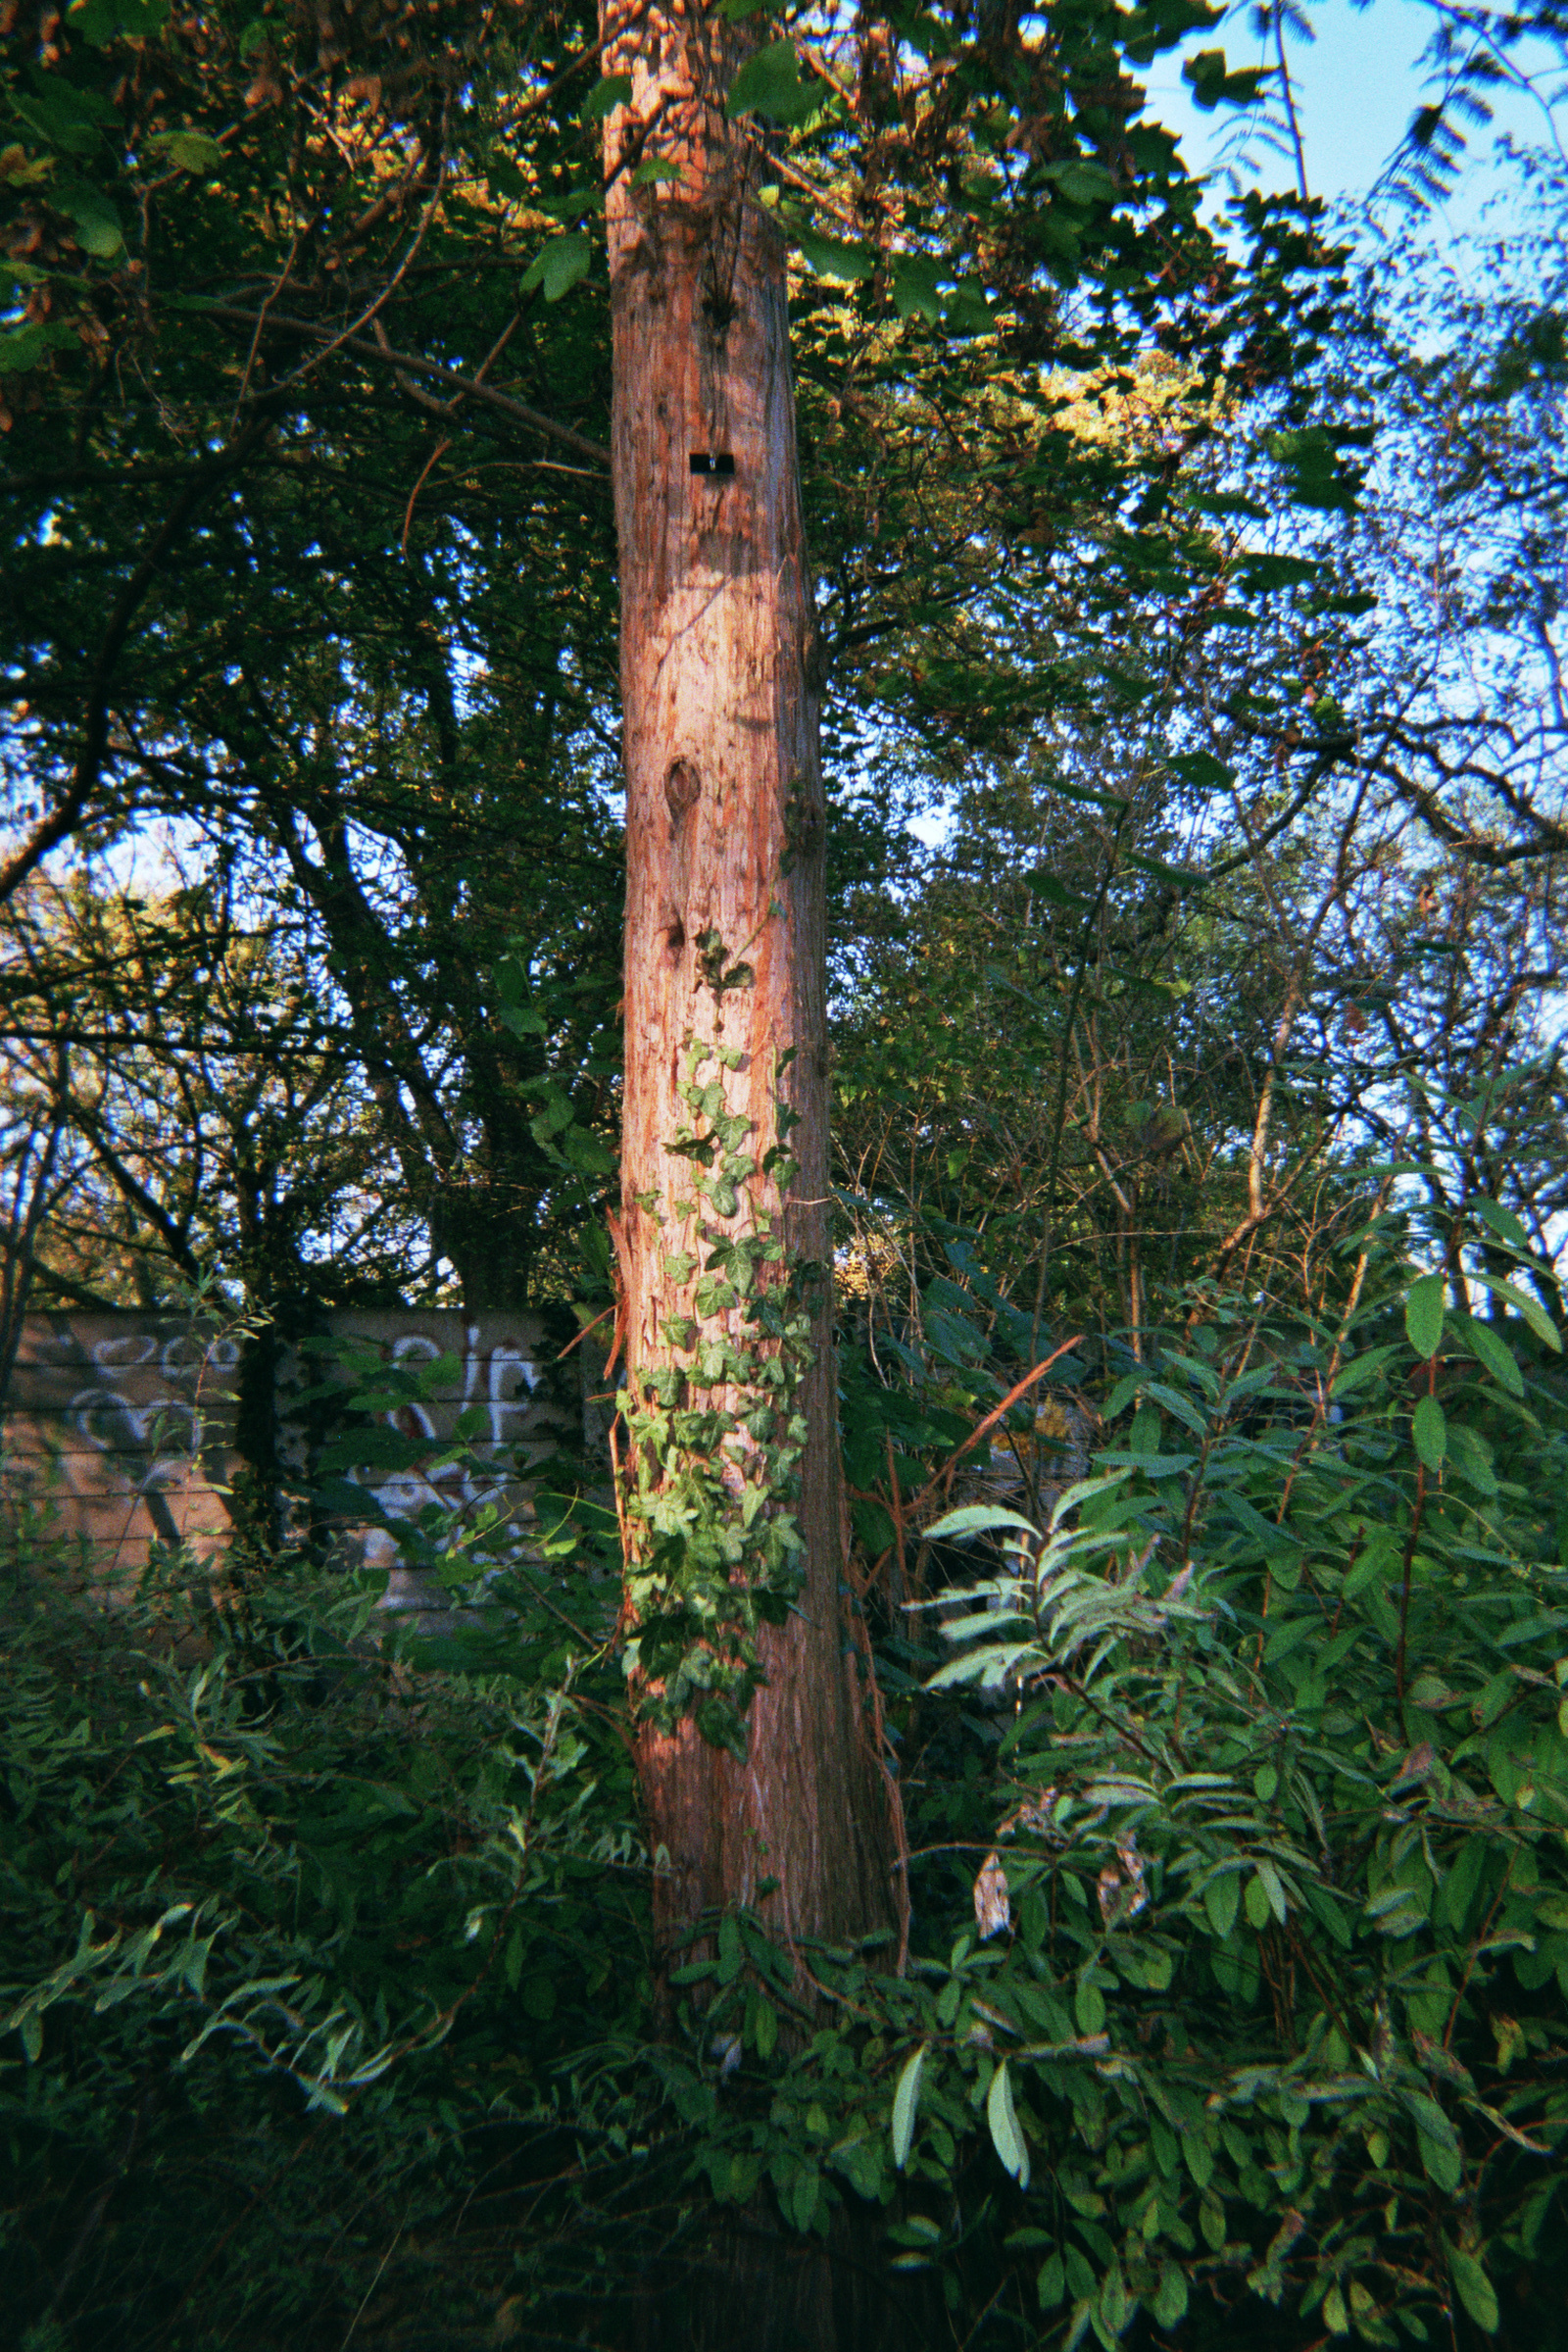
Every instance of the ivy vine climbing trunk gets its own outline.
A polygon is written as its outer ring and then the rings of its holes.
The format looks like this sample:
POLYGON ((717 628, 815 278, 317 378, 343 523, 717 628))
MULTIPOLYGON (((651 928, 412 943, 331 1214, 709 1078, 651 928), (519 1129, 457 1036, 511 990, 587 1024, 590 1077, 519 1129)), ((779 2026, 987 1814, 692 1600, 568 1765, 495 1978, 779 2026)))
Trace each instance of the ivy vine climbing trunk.
POLYGON ((628 857, 623 1197, 617 1234, 626 1316, 624 1500, 643 1786, 651 1832, 669 1857, 656 1893, 656 1929, 666 1953, 706 1911, 755 1904, 777 1936, 842 1938, 893 1920, 884 1781, 866 1735, 845 1617, 828 1271, 824 833, 810 588, 805 554, 789 354, 784 245, 755 194, 761 150, 755 126, 725 120, 724 98, 756 38, 711 9, 653 6, 604 51, 604 72, 631 84, 605 125, 614 373, 612 443, 618 539, 628 857))

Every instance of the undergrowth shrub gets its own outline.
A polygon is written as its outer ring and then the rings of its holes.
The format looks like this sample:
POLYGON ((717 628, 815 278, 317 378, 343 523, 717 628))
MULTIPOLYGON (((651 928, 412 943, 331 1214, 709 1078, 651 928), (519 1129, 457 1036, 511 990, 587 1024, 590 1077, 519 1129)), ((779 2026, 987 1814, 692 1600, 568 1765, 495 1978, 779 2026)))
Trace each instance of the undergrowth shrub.
MULTIPOLYGON (((940 1604, 948 1657, 906 1727, 916 1941, 907 1980, 821 1962, 837 2020, 760 2118, 730 2125, 731 2195, 767 2173, 798 2225, 825 2229, 838 2182, 889 2201, 902 2173, 898 2263, 939 2273, 958 2340, 1107 2346, 1150 2327, 1195 2343, 1506 2343, 1532 2352, 1568 2328, 1559 2182, 1568 2113, 1568 1428, 1554 1331, 1532 1294, 1509 1291, 1504 1321, 1449 1309, 1442 1277, 1425 1276, 1327 1329, 1271 1330, 1236 1305, 1145 1354, 1103 1402, 1111 1441, 1043 1529, 994 1503, 959 1508, 924 1531, 930 1541, 1003 1543, 1011 1557, 940 1604)), ((760 2048, 747 1969, 710 1964, 749 2045, 760 2048)))
MULTIPOLYGON (((1559 2183, 1568 2100, 1568 1406, 1552 1324, 1519 1286, 1486 1318, 1453 1307, 1442 1278, 1375 1267, 1362 1304, 1332 1324, 1270 1325, 1256 1301, 1213 1299, 1103 1390, 1092 1474, 1042 1515, 987 1499, 920 1527, 971 1578, 881 1626, 877 1654, 909 1834, 910 1948, 781 1949, 760 1911, 700 1922, 659 2023, 612 1610, 616 1586, 571 1525, 507 1571, 429 1525, 397 1530, 407 1558, 461 1605, 439 1642, 374 1619, 380 1577, 271 1573, 221 1600, 194 1660, 171 1641, 170 1599, 189 1562, 108 1615, 65 1596, 35 1532, 8 1551, 0 1800, 0 2229, 18 2336, 36 2352, 98 2347, 639 2345, 729 2226, 874 2271, 896 2341, 971 2347, 1436 2345, 1539 2352, 1568 2322, 1559 2183)), ((911 1487, 993 1401, 948 1367, 893 1403, 911 1487)), ((887 1438, 858 1432, 862 1494, 887 1438)))
POLYGON ((579 2298, 593 2287, 593 2253, 574 2234, 570 2201, 623 2159, 559 2077, 645 1998, 641 1862, 627 1755, 604 1697, 614 1694, 598 1592, 583 1579, 511 1580, 492 1634, 470 1633, 466 1671, 421 1666, 363 1631, 377 1580, 275 1576, 207 1614, 204 1656, 174 1642, 192 1564, 172 1556, 141 1592, 101 1612, 68 1596, 37 1529, 15 1535, 6 1553, 0 1642, 6 1699, 0 1741, 0 2255, 9 2320, 31 2352, 76 2346, 340 2343, 352 2319, 365 2341, 473 2341, 510 2291, 579 2298), (513 2209, 524 2192, 535 2201, 534 2229, 518 2240, 513 2209), (467 2251, 451 2258, 458 2215, 467 2251))

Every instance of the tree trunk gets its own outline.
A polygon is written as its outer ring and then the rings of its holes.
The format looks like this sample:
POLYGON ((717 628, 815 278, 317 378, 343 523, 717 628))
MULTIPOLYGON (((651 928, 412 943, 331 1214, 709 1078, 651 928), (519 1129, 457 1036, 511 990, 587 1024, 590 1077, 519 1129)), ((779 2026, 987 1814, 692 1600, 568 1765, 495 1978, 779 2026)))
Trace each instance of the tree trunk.
MULTIPOLYGON (((811 600, 805 554, 790 369, 784 245, 755 195, 760 151, 748 125, 725 123, 722 98, 755 37, 710 11, 654 6, 604 52, 604 74, 631 75, 631 101, 608 118, 606 140, 614 368, 612 441, 619 552, 628 871, 622 1217, 617 1235, 624 1294, 632 1459, 625 1465, 633 1609, 652 1554, 688 1510, 705 1413, 722 1416, 706 1457, 715 1496, 739 1544, 749 1486, 762 1490, 761 1525, 791 1516, 804 1545, 804 1582, 787 1616, 760 1628, 744 1759, 703 1738, 681 1682, 643 1673, 642 1694, 666 1701, 638 1746, 650 1830, 669 1858, 656 1885, 656 1933, 665 1954, 705 1911, 757 1902, 776 1935, 839 1939, 891 1924, 895 1915, 882 1767, 867 1738, 843 1605, 828 1215, 824 848, 811 600), (806 1301, 811 1352, 792 1398, 782 1373, 790 1343, 748 1317, 758 1295, 806 1301), (752 1236, 754 1288, 730 1303, 700 1288, 716 1255, 752 1236), (786 1442, 791 1413, 755 1410, 771 1397, 794 1406, 799 1477, 770 1480, 763 1442, 786 1442), (633 188, 628 166, 658 158, 682 175, 633 188), (711 1368, 727 1348, 728 1379, 713 1385, 711 1368)), ((727 1574, 734 1593, 757 1589, 749 1552, 727 1574)), ((700 1702, 704 1657, 687 1648, 700 1702)))

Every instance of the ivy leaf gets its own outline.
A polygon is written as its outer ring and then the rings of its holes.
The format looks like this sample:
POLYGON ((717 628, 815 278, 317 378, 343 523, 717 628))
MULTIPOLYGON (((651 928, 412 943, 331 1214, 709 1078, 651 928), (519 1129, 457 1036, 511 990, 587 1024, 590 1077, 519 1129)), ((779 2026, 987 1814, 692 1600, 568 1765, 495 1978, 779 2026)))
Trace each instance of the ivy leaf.
POLYGON ((892 2146, 896 2167, 901 2171, 906 2168, 912 2142, 922 2074, 928 2050, 928 2044, 922 2044, 903 2068, 895 2094, 892 2116, 892 2146))
POLYGON ((802 122, 817 110, 819 93, 801 82, 798 57, 793 42, 785 39, 767 45, 749 58, 737 74, 725 106, 725 120, 734 121, 749 113, 762 114, 786 125, 802 122))
POLYGON ((149 148, 159 153, 179 169, 191 172, 212 172, 223 162, 223 151, 218 140, 206 133, 188 127, 155 134, 147 143, 149 148))
POLYGON ((804 223, 791 221, 792 232, 807 263, 817 275, 854 282, 868 280, 875 274, 875 259, 867 247, 848 244, 820 234, 804 223))
POLYGON ((1183 66, 1183 79, 1191 85, 1195 104, 1204 111, 1211 111, 1219 105, 1246 106, 1256 102, 1264 72, 1258 69, 1228 70, 1223 49, 1213 49, 1198 53, 1183 66))
POLYGON ((51 201, 72 221, 76 231, 76 242, 83 252, 100 259, 111 259, 122 249, 123 239, 118 215, 106 199, 95 190, 77 182, 59 188, 51 201))
POLYGON ((994 2145, 1004 2168, 1018 2182, 1020 2188, 1027 2188, 1030 2176, 1029 2153, 1018 2124, 1011 2092, 1008 2064, 1004 2059, 994 2075, 987 2102, 987 2118, 994 2145))
POLYGON ((1235 772, 1215 757, 1204 750, 1173 757, 1166 763, 1171 772, 1194 789, 1206 792, 1226 787, 1235 781, 1235 772))
POLYGON ((1435 1274, 1420 1278, 1411 1288, 1405 1303, 1405 1328, 1411 1347, 1420 1358, 1427 1360, 1434 1356, 1441 1342, 1444 1324, 1446 1284, 1443 1275, 1435 1274))
POLYGON ((1441 1471, 1446 1452, 1447 1435, 1446 1417, 1442 1406, 1434 1396, 1426 1396, 1417 1402, 1412 1418, 1412 1435, 1418 1456, 1427 1468, 1434 1471, 1441 1471))
POLYGON ((585 232, 577 231, 554 238, 542 248, 521 280, 522 291, 528 292, 542 286, 547 304, 559 301, 585 275, 591 264, 593 250, 592 241, 585 232))
POLYGON ((634 83, 630 74, 615 74, 604 78, 590 91, 579 112, 579 120, 586 127, 601 122, 616 108, 630 103, 634 83))
POLYGON ((942 266, 930 257, 915 254, 897 256, 894 264, 892 289, 894 304, 901 319, 906 320, 918 315, 934 325, 941 323, 943 307, 938 285, 942 266))

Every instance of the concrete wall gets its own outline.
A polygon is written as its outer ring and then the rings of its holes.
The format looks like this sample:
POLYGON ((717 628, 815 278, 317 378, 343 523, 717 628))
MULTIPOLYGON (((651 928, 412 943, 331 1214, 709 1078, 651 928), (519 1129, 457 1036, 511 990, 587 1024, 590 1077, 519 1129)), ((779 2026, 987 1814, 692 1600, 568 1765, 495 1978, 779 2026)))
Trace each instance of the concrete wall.
MULTIPOLYGON (((199 1554, 223 1549, 232 1529, 227 1491, 243 1461, 236 1439, 246 1341, 235 1331, 179 1317, 123 1312, 27 1317, 0 1429, 0 1503, 52 1502, 60 1531, 80 1541, 94 1574, 113 1580, 143 1569, 153 1543, 189 1543, 199 1554)), ((386 1365, 410 1369, 451 1355, 458 1369, 425 1398, 386 1410, 380 1420, 428 1454, 429 1463, 374 1468, 355 1474, 393 1517, 413 1516, 433 1501, 458 1520, 493 1498, 524 1533, 532 1513, 518 1474, 551 1448, 552 1435, 582 1437, 581 1349, 552 1380, 546 1371, 557 1349, 537 1316, 496 1314, 472 1323, 457 1312, 347 1311, 329 1319, 332 1341, 372 1350, 386 1365), (437 1469, 435 1463, 460 1412, 480 1407, 488 1424, 474 1467, 437 1469)), ((294 1482, 309 1479, 323 1424, 322 1404, 300 1399, 331 1375, 331 1359, 284 1348, 274 1362, 272 1446, 294 1482)))

